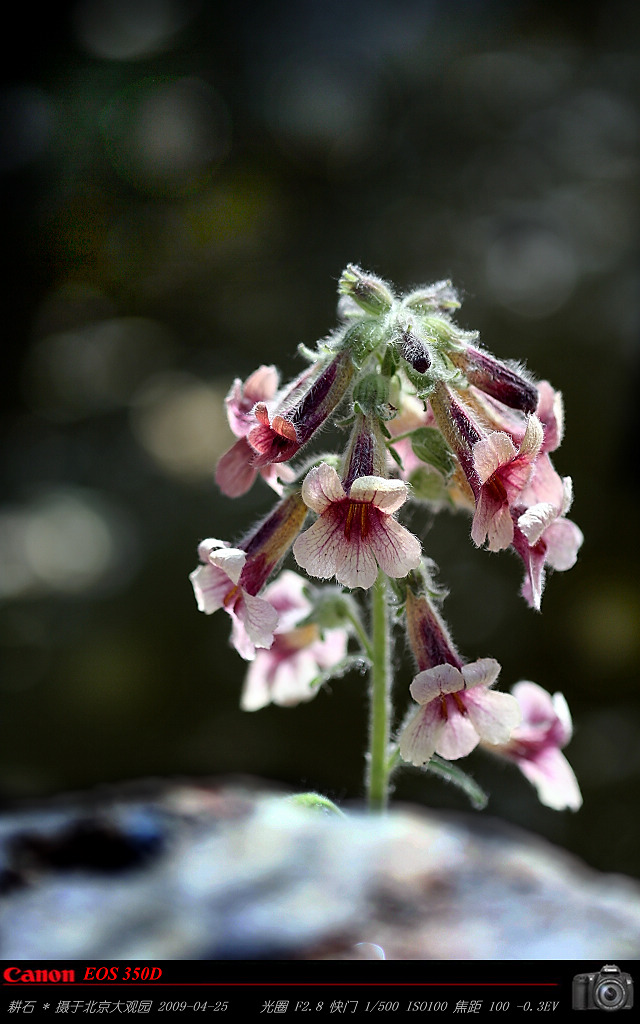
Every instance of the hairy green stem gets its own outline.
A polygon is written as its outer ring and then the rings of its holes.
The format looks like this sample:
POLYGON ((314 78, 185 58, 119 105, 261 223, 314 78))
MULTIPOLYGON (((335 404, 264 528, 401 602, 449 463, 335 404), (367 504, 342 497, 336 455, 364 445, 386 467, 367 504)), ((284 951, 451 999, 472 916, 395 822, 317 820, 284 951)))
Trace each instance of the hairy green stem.
POLYGON ((368 770, 368 806, 371 811, 382 811, 387 807, 389 776, 388 757, 390 722, 390 698, 391 680, 389 619, 386 578, 381 570, 372 589, 371 605, 372 659, 370 697, 369 755, 368 770))
POLYGON ((356 635, 360 643, 363 652, 372 663, 373 661, 373 648, 365 629, 359 617, 351 606, 346 611, 346 616, 353 627, 356 635))

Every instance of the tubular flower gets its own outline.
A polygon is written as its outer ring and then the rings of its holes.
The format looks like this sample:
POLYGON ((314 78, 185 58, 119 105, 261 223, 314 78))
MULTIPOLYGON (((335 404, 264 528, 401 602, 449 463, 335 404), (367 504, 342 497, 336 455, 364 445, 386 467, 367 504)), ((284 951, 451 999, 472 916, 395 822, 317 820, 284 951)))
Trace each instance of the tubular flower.
POLYGON ((257 651, 255 659, 248 669, 241 700, 242 710, 257 710, 271 703, 283 706, 290 706, 313 699, 319 687, 312 685, 322 671, 333 667, 343 660, 347 652, 348 634, 344 628, 327 629, 322 637, 315 623, 301 624, 313 609, 303 592, 305 580, 293 572, 285 571, 264 591, 264 596, 279 615, 279 620, 270 649, 257 651))
POLYGON ((458 350, 453 349, 450 353, 451 361, 463 371, 468 382, 509 408, 518 409, 529 414, 535 412, 538 396, 535 385, 525 378, 520 368, 511 366, 497 359, 488 352, 466 343, 458 350))
POLYGON ((470 409, 455 399, 447 386, 441 384, 434 389, 431 404, 437 422, 459 463, 475 500, 475 507, 471 535, 475 544, 481 546, 488 537, 488 550, 497 551, 508 547, 513 542, 514 532, 511 509, 532 477, 536 460, 543 441, 543 427, 535 415, 529 415, 518 449, 507 432, 499 431, 486 431, 480 422, 474 418, 470 409))
POLYGON ((477 442, 473 448, 473 464, 480 484, 472 526, 471 537, 476 545, 481 546, 487 538, 490 551, 502 550, 512 543, 514 532, 510 509, 528 482, 533 472, 533 465, 543 440, 542 426, 536 416, 530 416, 519 451, 506 433, 495 432, 477 442))
POLYGON ((436 752, 450 761, 468 755, 481 740, 490 744, 505 744, 521 717, 517 702, 513 696, 491 690, 501 668, 494 659, 485 658, 457 668, 451 664, 442 664, 418 673, 410 687, 411 696, 420 706, 404 727, 399 738, 399 751, 404 760, 417 766, 427 763, 436 752))
POLYGON ((572 498, 571 478, 565 477, 562 483, 562 497, 560 506, 549 502, 540 502, 528 508, 515 508, 513 512, 514 524, 513 548, 523 560, 525 567, 525 577, 522 589, 522 595, 530 606, 539 611, 545 578, 545 565, 562 572, 573 567, 584 538, 580 528, 564 515, 570 507, 572 498))
POLYGON ((492 752, 515 763, 530 782, 535 786, 541 803, 555 810, 571 809, 578 810, 582 804, 582 798, 575 775, 561 749, 570 742, 572 734, 572 722, 567 702, 561 693, 550 694, 537 684, 529 681, 521 681, 513 687, 512 694, 518 702, 523 720, 512 732, 507 744, 491 748, 492 752))
POLYGON ((510 695, 491 691, 500 671, 499 663, 490 657, 468 664, 463 663, 439 614, 424 593, 415 595, 409 586, 406 606, 408 639, 419 669, 410 687, 410 692, 419 707, 404 725, 399 737, 399 751, 404 760, 417 766, 427 763, 436 752, 450 761, 465 756, 482 740, 491 744, 506 743, 511 731, 521 718, 516 700, 510 695))
POLYGON ((407 484, 399 480, 389 480, 376 476, 357 477, 346 490, 334 468, 323 463, 310 471, 303 484, 302 496, 307 506, 318 514, 316 522, 296 540, 293 549, 294 558, 310 575, 325 579, 335 576, 338 582, 347 587, 369 589, 375 581, 379 565, 383 572, 392 577, 403 577, 420 563, 421 549, 418 539, 396 521, 392 515, 408 498, 407 484))
POLYGON ((254 452, 254 466, 262 466, 289 461, 308 442, 316 431, 336 408, 346 393, 354 373, 354 366, 348 351, 342 349, 329 362, 321 361, 303 374, 283 394, 271 412, 265 401, 258 402, 253 412, 258 423, 247 433, 247 440, 254 452))
POLYGON ((278 476, 287 483, 295 477, 289 466, 278 470, 273 466, 266 466, 259 469, 253 463, 255 452, 246 439, 247 435, 258 423, 253 411, 256 404, 272 399, 277 389, 279 376, 274 366, 261 365, 243 384, 239 379, 235 380, 225 401, 228 421, 232 431, 239 440, 221 457, 216 468, 216 481, 223 493, 230 497, 237 497, 247 492, 253 484, 258 472, 277 493, 282 493, 282 487, 278 480, 278 476))
POLYGON ((299 493, 295 493, 279 503, 271 514, 243 541, 235 548, 222 541, 210 538, 200 543, 198 551, 201 564, 190 575, 199 610, 208 615, 224 607, 232 619, 232 644, 245 660, 254 660, 256 648, 269 648, 273 641, 273 634, 278 622, 278 613, 266 599, 257 596, 269 577, 286 553, 302 526, 307 513, 299 493))

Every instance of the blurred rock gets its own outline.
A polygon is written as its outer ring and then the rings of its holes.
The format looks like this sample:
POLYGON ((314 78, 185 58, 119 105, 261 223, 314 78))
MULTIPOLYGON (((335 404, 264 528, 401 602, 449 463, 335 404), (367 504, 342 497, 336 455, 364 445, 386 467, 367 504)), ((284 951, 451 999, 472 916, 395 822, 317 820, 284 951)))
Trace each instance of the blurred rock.
POLYGON ((45 806, 7 810, 0 818, 0 958, 231 959, 395 959, 636 959, 640 951, 640 884, 623 877, 598 874, 565 852, 484 816, 442 815, 402 805, 381 818, 350 810, 345 817, 297 807, 282 793, 244 782, 155 782, 56 799, 45 806))

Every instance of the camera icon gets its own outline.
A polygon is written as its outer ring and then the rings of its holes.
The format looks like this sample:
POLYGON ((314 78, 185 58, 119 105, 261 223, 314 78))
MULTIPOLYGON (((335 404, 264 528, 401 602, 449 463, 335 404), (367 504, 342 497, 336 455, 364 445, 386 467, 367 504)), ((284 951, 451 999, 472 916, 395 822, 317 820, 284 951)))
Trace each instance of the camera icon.
POLYGON ((633 1005, 633 981, 630 975, 620 970, 616 965, 605 964, 598 973, 577 975, 573 978, 572 989, 572 1008, 578 1010, 591 1009, 613 1011, 624 1009, 631 1009, 633 1005))

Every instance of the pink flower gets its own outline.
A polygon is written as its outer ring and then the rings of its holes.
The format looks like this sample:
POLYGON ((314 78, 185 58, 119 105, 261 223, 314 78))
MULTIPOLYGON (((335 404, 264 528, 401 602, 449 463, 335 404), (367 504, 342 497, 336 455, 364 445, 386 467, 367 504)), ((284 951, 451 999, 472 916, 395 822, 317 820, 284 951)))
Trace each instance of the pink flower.
MULTIPOLYGON (((527 508, 516 506, 513 511, 514 526, 513 547, 523 560, 526 572, 521 594, 532 608, 539 610, 545 579, 545 565, 562 572, 573 567, 584 538, 579 527, 564 516, 570 507, 572 499, 571 477, 565 477, 561 482, 562 491, 559 505, 549 501, 542 501, 527 508)), ((555 501, 557 488, 553 488, 555 501)))
POLYGON ((298 491, 280 501, 268 516, 253 529, 235 548, 222 541, 210 538, 199 544, 198 552, 201 563, 190 575, 199 610, 208 615, 224 607, 232 619, 232 642, 239 654, 246 660, 254 660, 257 648, 269 648, 273 641, 273 634, 278 622, 278 613, 267 600, 258 595, 276 567, 286 554, 303 525, 308 511, 298 491))
POLYGON ((252 413, 256 403, 267 401, 273 398, 277 391, 279 376, 277 369, 273 366, 261 365, 243 384, 239 379, 235 380, 225 401, 230 428, 236 437, 245 437, 255 424, 255 418, 252 413))
POLYGON ((239 439, 220 459, 216 468, 216 481, 223 493, 230 497, 237 497, 247 492, 253 484, 259 472, 268 484, 278 493, 283 493, 278 477, 287 483, 295 477, 289 466, 278 469, 271 465, 259 469, 254 464, 255 452, 246 439, 247 434, 258 424, 254 411, 256 404, 270 400, 276 393, 279 378, 275 366, 261 365, 243 384, 239 379, 235 380, 225 400, 229 424, 235 436, 239 439))
POLYGON ((555 391, 548 381, 542 381, 537 385, 538 399, 536 413, 544 428, 544 439, 542 447, 543 452, 553 451, 558 448, 562 440, 564 432, 564 410, 562 392, 555 391))
POLYGON ((418 539, 397 522, 391 515, 407 500, 408 491, 405 483, 399 480, 389 480, 376 476, 358 476, 346 491, 335 469, 323 463, 309 472, 303 484, 302 496, 307 506, 318 514, 316 522, 295 541, 293 552, 298 564, 313 576, 325 579, 335 576, 339 583, 350 588, 360 587, 367 589, 374 584, 379 566, 388 576, 402 577, 420 564, 421 550, 418 539))
POLYGON ((271 703, 288 707, 312 699, 319 689, 312 684, 323 671, 336 665, 346 657, 348 637, 346 630, 338 628, 326 630, 323 637, 314 623, 301 624, 313 608, 303 593, 305 582, 301 576, 285 570, 264 592, 264 597, 277 612, 279 619, 271 647, 267 650, 259 650, 247 673, 241 700, 243 710, 257 710, 271 703))
POLYGON ((295 474, 289 466, 277 466, 272 464, 258 468, 254 464, 255 452, 246 439, 241 437, 219 460, 216 469, 215 479, 222 492, 229 497, 239 497, 250 489, 259 473, 268 485, 278 494, 282 494, 283 489, 282 483, 289 483, 295 479, 295 474))
POLYGON ((501 668, 494 659, 484 658, 458 668, 449 662, 421 671, 412 682, 410 692, 419 707, 401 731, 399 739, 399 751, 404 760, 417 766, 426 764, 435 752, 450 761, 468 755, 480 741, 491 744, 505 744, 520 719, 518 703, 513 696, 491 690, 501 668))
POLYGON ((259 402, 253 411, 258 423, 247 433, 247 439, 254 452, 254 465, 259 466, 285 462, 294 457, 341 402, 353 377, 354 367, 349 351, 341 350, 329 361, 323 360, 308 369, 279 396, 271 409, 265 401, 259 402))
POLYGON ((534 462, 542 444, 543 432, 540 422, 535 416, 530 416, 520 448, 516 450, 512 440, 506 433, 494 432, 478 441, 473 447, 473 463, 480 485, 472 527, 471 536, 475 544, 481 546, 488 537, 488 550, 497 551, 508 547, 513 540, 514 530, 510 508, 529 481, 533 471, 534 462))
POLYGON ((224 607, 232 619, 232 644, 245 660, 253 660, 257 648, 269 648, 273 641, 273 634, 278 621, 278 613, 266 599, 250 594, 239 582, 247 559, 246 551, 231 547, 223 541, 210 538, 199 544, 198 552, 202 564, 190 574, 199 610, 208 615, 224 607))
POLYGON ((518 702, 522 715, 522 721, 513 731, 508 742, 491 751, 516 763, 524 775, 536 788, 541 803, 555 810, 569 809, 578 810, 582 804, 582 798, 574 772, 561 751, 570 741, 572 734, 571 716, 564 696, 560 693, 550 694, 537 684, 523 680, 513 687, 512 694, 518 702))

